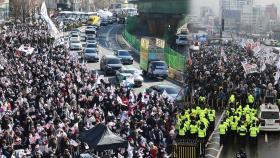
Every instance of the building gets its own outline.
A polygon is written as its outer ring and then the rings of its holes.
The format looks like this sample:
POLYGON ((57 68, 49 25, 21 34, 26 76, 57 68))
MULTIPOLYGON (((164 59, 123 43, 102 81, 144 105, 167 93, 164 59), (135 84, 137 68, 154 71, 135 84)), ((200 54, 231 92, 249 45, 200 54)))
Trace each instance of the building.
POLYGON ((264 8, 261 6, 254 6, 253 9, 252 23, 252 27, 253 33, 264 33, 265 31, 265 24, 263 19, 265 19, 264 14, 264 8))
POLYGON ((276 5, 272 4, 273 5, 267 5, 265 8, 265 17, 271 20, 277 20, 277 9, 276 5))
POLYGON ((4 21, 9 19, 9 0, 0 0, 0 22, 4 21))
POLYGON ((240 28, 246 28, 252 24, 253 6, 253 0, 220 0, 220 17, 224 19, 224 27, 227 31, 227 29, 231 29, 240 30, 240 28))

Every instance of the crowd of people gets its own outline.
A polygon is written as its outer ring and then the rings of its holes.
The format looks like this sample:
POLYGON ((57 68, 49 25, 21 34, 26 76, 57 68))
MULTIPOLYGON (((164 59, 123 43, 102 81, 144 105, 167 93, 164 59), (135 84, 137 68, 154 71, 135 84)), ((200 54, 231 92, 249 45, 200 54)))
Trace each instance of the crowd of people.
POLYGON ((111 83, 105 83, 104 79, 99 79, 88 69, 86 65, 72 59, 64 45, 55 46, 53 38, 49 34, 45 22, 37 22, 26 24, 6 24, 1 33, 0 46, 0 118, 0 155, 7 157, 78 157, 82 153, 91 151, 87 145, 79 140, 79 133, 92 128, 96 125, 101 123, 105 124, 114 132, 128 140, 128 148, 124 150, 117 149, 108 157, 120 157, 167 158, 171 151, 171 146, 176 138, 185 138, 205 140, 214 129, 216 109, 229 108, 226 117, 219 127, 221 138, 221 144, 225 143, 225 135, 241 135, 248 130, 251 136, 255 137, 258 132, 258 124, 254 107, 267 95, 278 96, 278 84, 273 86, 275 66, 268 64, 263 72, 244 75, 244 71, 240 62, 245 61, 260 64, 256 57, 237 46, 225 46, 224 49, 227 59, 221 60, 220 47, 216 46, 202 47, 202 51, 191 53, 192 63, 189 69, 189 83, 193 97, 197 97, 197 102, 182 108, 166 97, 153 93, 144 92, 136 94, 134 90, 123 87, 116 87, 111 83), (17 49, 23 45, 28 48, 34 48, 33 53, 27 54, 17 49))
POLYGON ((266 64, 264 70, 261 70, 257 73, 246 74, 242 65, 241 62, 244 62, 257 64, 260 70, 262 66, 261 60, 258 57, 254 55, 253 51, 248 51, 242 47, 236 44, 225 46, 203 46, 199 52, 192 52, 190 56, 191 56, 192 63, 189 67, 189 85, 192 85, 193 97, 196 98, 196 102, 199 102, 199 97, 206 97, 209 106, 218 109, 225 109, 228 105, 229 97, 234 93, 236 101, 241 105, 245 106, 248 100, 248 96, 251 95, 254 97, 254 106, 259 104, 265 96, 270 96, 279 97, 279 83, 275 84, 275 79, 274 77, 277 70, 275 63, 266 64), (221 55, 221 49, 223 49, 224 55, 221 55))
POLYGON ((0 155, 7 157, 77 157, 82 153, 89 152, 88 146, 78 139, 80 133, 91 128, 100 123, 106 124, 111 130, 128 140, 129 144, 127 150, 114 150, 113 155, 108 157, 120 156, 127 157, 167 157, 170 152, 170 145, 176 137, 176 116, 179 112, 178 108, 168 98, 155 94, 143 93, 135 94, 134 90, 121 87, 116 88, 115 86, 104 82, 102 78, 98 83, 95 77, 85 65, 71 59, 64 45, 54 47, 54 40, 48 33, 46 25, 42 22, 30 24, 6 25, 2 34, 0 43, 1 47, 0 99, 1 110, 0 149, 0 155), (18 49, 22 44, 29 48, 34 48, 33 52, 29 54, 24 53, 18 49))

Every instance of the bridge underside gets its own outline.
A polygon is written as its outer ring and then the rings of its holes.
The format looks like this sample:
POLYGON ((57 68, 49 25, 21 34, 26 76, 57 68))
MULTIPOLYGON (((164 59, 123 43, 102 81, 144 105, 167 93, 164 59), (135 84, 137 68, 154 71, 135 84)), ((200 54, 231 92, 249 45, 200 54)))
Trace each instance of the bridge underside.
POLYGON ((181 20, 185 18, 185 15, 164 14, 159 14, 157 13, 155 14, 141 14, 139 15, 140 19, 140 23, 147 26, 149 30, 149 33, 153 36, 162 37, 166 31, 169 25, 173 29, 172 32, 176 32, 177 31, 173 28, 178 28, 181 20))
MULTIPOLYGON (((189 1, 191 0, 140 0, 137 2, 140 19, 140 20, 143 25, 147 24, 150 34, 156 36, 163 36, 169 24, 173 29, 180 27, 181 21, 185 19, 186 16, 189 12, 189 1)), ((175 32, 177 30, 171 30, 175 32)))

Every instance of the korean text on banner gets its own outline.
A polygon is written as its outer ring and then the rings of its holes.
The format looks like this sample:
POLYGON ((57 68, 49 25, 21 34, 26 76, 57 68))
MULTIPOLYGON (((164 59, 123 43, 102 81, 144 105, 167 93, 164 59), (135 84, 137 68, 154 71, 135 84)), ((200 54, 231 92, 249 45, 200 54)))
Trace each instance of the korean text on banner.
POLYGON ((246 75, 249 74, 254 73, 258 73, 258 66, 255 64, 249 64, 246 62, 241 62, 242 65, 246 75))

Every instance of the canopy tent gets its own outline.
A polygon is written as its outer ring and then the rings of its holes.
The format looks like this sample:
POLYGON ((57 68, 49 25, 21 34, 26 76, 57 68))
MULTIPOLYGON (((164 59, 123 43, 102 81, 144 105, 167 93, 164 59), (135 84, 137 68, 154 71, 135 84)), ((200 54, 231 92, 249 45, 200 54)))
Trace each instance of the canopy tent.
POLYGON ((128 141, 125 140, 116 134, 111 131, 108 127, 103 124, 98 124, 97 126, 89 130, 82 132, 79 137, 81 141, 86 143, 88 144, 90 148, 100 151, 104 150, 120 148, 126 148, 128 145, 128 141))

